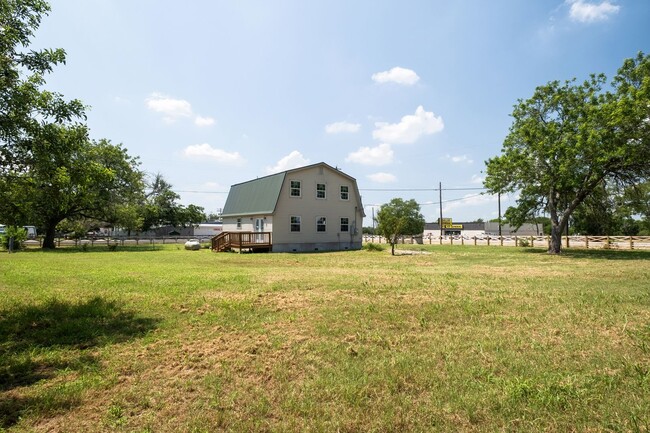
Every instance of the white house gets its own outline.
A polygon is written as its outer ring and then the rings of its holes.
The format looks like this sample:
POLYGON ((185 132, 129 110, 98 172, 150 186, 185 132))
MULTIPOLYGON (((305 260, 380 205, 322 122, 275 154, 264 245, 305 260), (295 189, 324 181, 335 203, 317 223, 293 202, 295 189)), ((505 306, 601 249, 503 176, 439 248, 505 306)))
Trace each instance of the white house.
POLYGON ((361 225, 365 216, 356 180, 338 169, 322 162, 245 182, 231 186, 222 214, 223 232, 219 237, 223 242, 219 243, 213 242, 214 250, 260 246, 268 245, 268 249, 277 252, 292 252, 346 250, 360 249, 362 244, 361 225))

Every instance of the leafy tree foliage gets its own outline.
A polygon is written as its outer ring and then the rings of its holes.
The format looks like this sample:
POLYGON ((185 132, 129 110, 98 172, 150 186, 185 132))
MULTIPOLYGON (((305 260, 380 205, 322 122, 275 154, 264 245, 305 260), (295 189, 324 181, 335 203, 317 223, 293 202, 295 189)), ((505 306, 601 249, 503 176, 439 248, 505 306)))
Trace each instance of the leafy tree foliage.
POLYGON ((65 219, 72 220, 88 218, 111 222, 119 222, 118 218, 121 207, 138 201, 142 190, 142 175, 138 168, 137 158, 130 157, 125 149, 106 140, 91 141, 84 126, 69 127, 55 124, 45 124, 34 136, 28 158, 23 159, 21 170, 6 170, 0 181, 0 215, 10 215, 19 221, 31 221, 43 229, 45 235, 43 248, 54 248, 56 226, 65 219))
POLYGON ((27 238, 27 230, 21 227, 7 226, 3 234, 0 234, 0 247, 10 251, 22 249, 27 238))
POLYGON ((377 219, 378 225, 376 229, 376 233, 386 238, 391 245, 391 254, 394 255, 395 245, 400 236, 411 235, 418 235, 422 234, 424 230, 425 220, 423 216, 420 212, 420 207, 414 199, 406 201, 399 198, 395 198, 387 204, 383 204, 377 214, 377 219))
POLYGON ((168 225, 175 227, 185 227, 197 224, 205 220, 205 215, 202 207, 191 204, 186 207, 177 203, 180 198, 180 196, 172 190, 172 185, 165 180, 161 173, 157 173, 151 180, 147 186, 148 191, 145 196, 145 200, 142 210, 142 229, 146 231, 159 226, 168 225))
POLYGON ((650 183, 646 182, 621 189, 603 182, 576 210, 571 218, 572 232, 587 235, 625 235, 629 236, 650 234, 649 228, 650 204, 650 183))
POLYGON ((84 116, 84 106, 79 100, 65 101, 60 94, 43 90, 44 76, 52 71, 54 66, 65 62, 65 52, 61 49, 50 49, 22 52, 30 43, 30 39, 40 24, 42 17, 49 12, 49 5, 43 0, 9 0, 0 3, 0 174, 7 170, 20 170, 31 151, 34 139, 43 124, 50 122, 57 123, 69 122, 84 116))
POLYGON ((558 254, 561 250, 561 236, 575 210, 605 182, 622 187, 640 184, 650 177, 650 57, 640 53, 636 58, 626 60, 611 83, 611 91, 603 91, 606 81, 605 75, 593 75, 581 85, 573 80, 562 83, 554 81, 537 88, 529 100, 519 100, 513 111, 513 123, 503 145, 502 154, 487 161, 486 187, 493 193, 520 191, 517 205, 506 210, 506 217, 513 225, 520 225, 542 211, 549 215, 551 222, 551 238, 549 253, 558 254))

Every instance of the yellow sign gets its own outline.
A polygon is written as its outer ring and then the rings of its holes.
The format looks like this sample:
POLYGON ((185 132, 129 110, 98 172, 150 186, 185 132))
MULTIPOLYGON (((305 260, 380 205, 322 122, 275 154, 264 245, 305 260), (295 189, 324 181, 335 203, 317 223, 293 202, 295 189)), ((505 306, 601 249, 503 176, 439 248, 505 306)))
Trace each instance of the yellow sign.
POLYGON ((442 224, 441 224, 443 229, 462 229, 464 225, 460 224, 453 224, 452 219, 453 218, 438 218, 438 223, 440 224, 442 220, 442 224))

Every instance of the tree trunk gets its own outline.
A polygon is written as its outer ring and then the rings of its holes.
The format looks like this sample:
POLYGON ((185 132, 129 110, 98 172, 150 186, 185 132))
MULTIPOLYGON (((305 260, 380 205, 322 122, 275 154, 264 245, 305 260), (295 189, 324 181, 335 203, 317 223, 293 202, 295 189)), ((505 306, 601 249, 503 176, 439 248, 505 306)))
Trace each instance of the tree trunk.
POLYGON ((394 257, 395 253, 395 242, 393 242, 395 241, 391 242, 391 253, 394 257))
POLYGON ((47 227, 46 225, 45 235, 42 248, 45 249, 55 249, 55 243, 56 225, 57 223, 48 222, 47 227))
POLYGON ((553 223, 551 227, 551 234, 550 241, 548 249, 548 254, 561 254, 561 245, 562 229, 561 225, 553 223))

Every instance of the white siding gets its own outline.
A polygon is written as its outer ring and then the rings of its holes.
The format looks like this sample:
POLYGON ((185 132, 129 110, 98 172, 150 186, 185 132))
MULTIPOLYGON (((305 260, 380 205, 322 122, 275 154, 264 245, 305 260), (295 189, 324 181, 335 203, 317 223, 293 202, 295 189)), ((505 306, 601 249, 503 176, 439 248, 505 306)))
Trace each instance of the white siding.
POLYGON ((288 173, 282 188, 274 216, 273 237, 273 251, 300 251, 352 249, 361 248, 361 238, 362 210, 358 208, 359 199, 354 181, 335 170, 322 166, 313 166, 304 170, 288 173), (301 231, 298 233, 290 231, 290 216, 301 216, 301 231), (291 180, 301 182, 301 192, 300 197, 294 197, 290 195, 291 180), (326 199, 317 198, 317 184, 326 184, 326 199), (326 232, 317 232, 317 220, 321 217, 326 217, 326 232), (340 232, 340 218, 349 218, 349 232, 340 232), (340 189, 342 185, 348 186, 348 199, 343 201, 340 197, 340 189))

